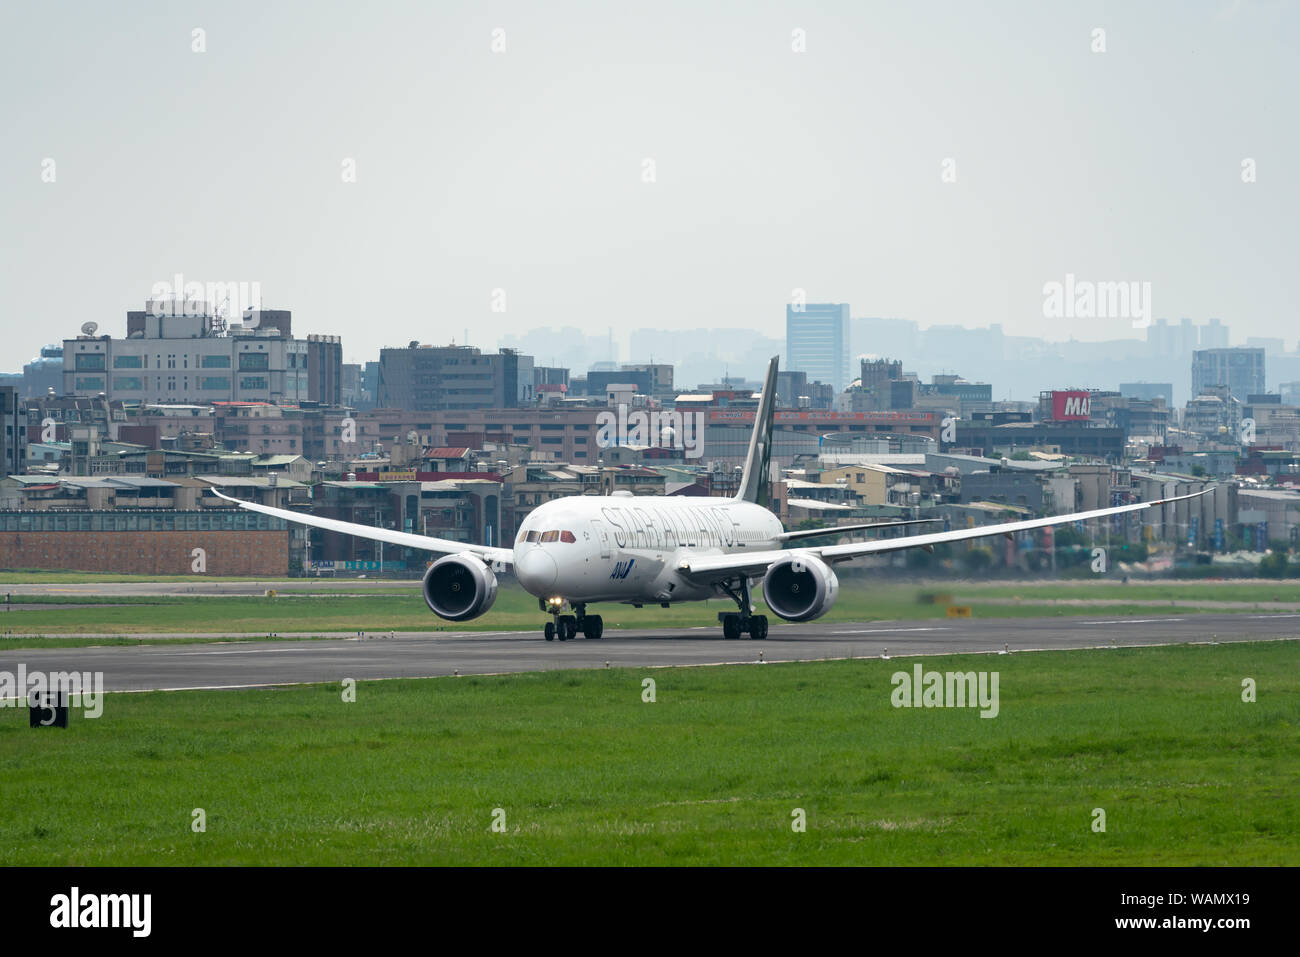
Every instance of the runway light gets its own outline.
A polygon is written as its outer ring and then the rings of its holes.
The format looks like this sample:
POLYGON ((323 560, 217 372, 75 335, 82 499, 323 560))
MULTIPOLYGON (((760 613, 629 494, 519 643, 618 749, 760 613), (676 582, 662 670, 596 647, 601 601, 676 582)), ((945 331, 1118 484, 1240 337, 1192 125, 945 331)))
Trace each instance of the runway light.
POLYGON ((889 660, 890 657, 888 653, 888 649, 886 646, 881 656, 882 660, 889 660))

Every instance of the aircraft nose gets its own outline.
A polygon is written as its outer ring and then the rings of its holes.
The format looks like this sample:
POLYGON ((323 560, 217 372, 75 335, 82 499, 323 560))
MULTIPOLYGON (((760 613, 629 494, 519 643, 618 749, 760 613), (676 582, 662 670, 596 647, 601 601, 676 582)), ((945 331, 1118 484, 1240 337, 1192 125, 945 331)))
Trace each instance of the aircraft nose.
POLYGON ((543 548, 532 548, 520 558, 515 568, 516 576, 523 587, 531 593, 540 596, 553 586, 557 577, 557 567, 555 561, 543 548))

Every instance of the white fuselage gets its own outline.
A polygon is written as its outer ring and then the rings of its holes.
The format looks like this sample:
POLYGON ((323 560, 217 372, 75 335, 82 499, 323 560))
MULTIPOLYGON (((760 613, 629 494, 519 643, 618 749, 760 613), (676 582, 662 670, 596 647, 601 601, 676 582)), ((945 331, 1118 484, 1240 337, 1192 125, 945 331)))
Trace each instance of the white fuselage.
POLYGON ((776 515, 763 506, 733 499, 616 495, 606 497, 574 496, 539 505, 524 521, 514 544, 514 571, 522 587, 540 599, 562 598, 570 602, 608 602, 658 603, 706 599, 716 594, 712 587, 693 583, 677 573, 678 565, 686 557, 779 549, 782 526, 776 515))

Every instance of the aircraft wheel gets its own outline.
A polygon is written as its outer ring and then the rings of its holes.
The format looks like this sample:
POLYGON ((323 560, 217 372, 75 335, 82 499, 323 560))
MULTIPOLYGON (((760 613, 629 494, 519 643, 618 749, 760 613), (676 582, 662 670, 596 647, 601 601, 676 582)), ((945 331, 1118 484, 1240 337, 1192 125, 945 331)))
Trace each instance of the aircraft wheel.
POLYGON ((576 637, 577 630, 576 623, 576 619, 572 616, 561 616, 558 623, 559 629, 559 636, 561 640, 570 640, 576 637))
POLYGON ((544 636, 546 641, 554 641, 556 630, 553 622, 547 622, 544 627, 544 636))
POLYGON ((724 616, 723 621, 723 635, 724 639, 731 640, 739 639, 741 632, 739 615, 729 614, 724 616))
POLYGON ((751 616, 750 623, 750 635, 753 640, 765 640, 768 636, 768 622, 766 616, 761 615, 751 616))
POLYGON ((601 639, 603 632, 603 618, 599 615, 589 615, 585 617, 584 628, 585 637, 589 639, 601 639))

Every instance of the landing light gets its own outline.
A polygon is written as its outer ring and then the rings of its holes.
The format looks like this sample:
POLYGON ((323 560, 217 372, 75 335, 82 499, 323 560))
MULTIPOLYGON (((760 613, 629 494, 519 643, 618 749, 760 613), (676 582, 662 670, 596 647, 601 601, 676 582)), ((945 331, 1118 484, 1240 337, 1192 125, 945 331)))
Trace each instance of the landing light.
POLYGON ((564 599, 560 597, 552 597, 547 600, 550 605, 558 606, 563 605, 564 599))

